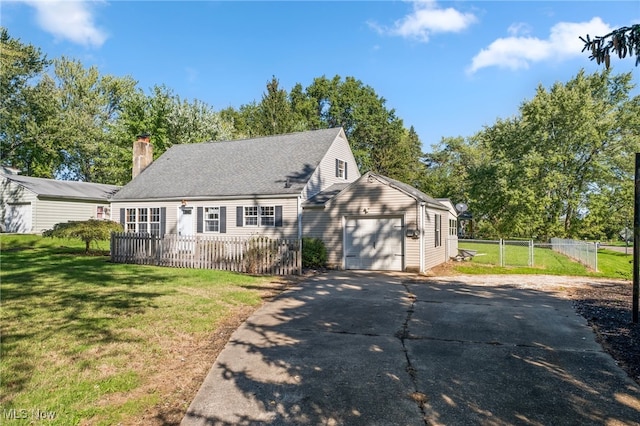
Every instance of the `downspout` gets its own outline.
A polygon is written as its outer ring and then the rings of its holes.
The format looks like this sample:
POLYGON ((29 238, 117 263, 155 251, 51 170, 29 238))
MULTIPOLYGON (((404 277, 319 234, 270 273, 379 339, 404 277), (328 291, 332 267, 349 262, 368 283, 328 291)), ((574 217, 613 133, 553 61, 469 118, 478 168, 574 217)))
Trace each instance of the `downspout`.
POLYGON ((424 274, 425 270, 425 244, 424 239, 425 235, 424 231, 425 221, 425 215, 424 217, 425 209, 425 203, 423 202, 417 203, 419 226, 419 272, 424 274))
POLYGON ((301 198, 299 195, 297 198, 297 212, 298 232, 298 240, 300 240, 301 242, 302 236, 302 215, 301 202, 301 198))

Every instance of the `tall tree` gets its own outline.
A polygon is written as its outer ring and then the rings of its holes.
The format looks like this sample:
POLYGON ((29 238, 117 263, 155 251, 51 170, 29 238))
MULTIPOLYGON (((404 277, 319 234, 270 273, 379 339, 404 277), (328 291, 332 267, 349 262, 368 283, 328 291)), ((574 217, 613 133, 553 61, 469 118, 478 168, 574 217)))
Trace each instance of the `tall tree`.
POLYGON ((263 94, 262 100, 258 106, 258 120, 259 132, 264 135, 273 135, 289 133, 294 129, 294 120, 290 103, 286 90, 280 88, 278 80, 273 76, 271 81, 267 83, 267 92, 263 94))
POLYGON ((632 88, 630 73, 612 76, 609 71, 588 75, 582 71, 566 84, 556 83, 549 89, 540 86, 533 99, 522 104, 519 117, 500 121, 478 134, 489 159, 470 175, 470 197, 485 218, 491 222, 499 235, 551 237, 550 236, 576 236, 588 213, 589 200, 597 200, 596 194, 619 193, 615 189, 628 178, 630 152, 638 148, 637 124, 640 113, 638 98, 630 99, 629 93, 632 88))
POLYGON ((113 145, 118 143, 112 139, 111 131, 114 127, 122 109, 123 100, 135 90, 136 82, 130 77, 101 76, 96 67, 85 68, 79 61, 62 57, 54 61, 55 67, 56 97, 59 113, 56 119, 56 128, 51 137, 63 155, 64 161, 57 170, 57 174, 67 179, 91 182, 113 183, 111 178, 114 174, 110 167, 114 164, 110 160, 113 145))
POLYGON ((49 121, 55 116, 55 104, 52 94, 51 80, 42 80, 43 74, 51 62, 41 53, 40 49, 30 45, 24 44, 10 36, 5 28, 0 27, 0 158, 1 164, 19 168, 25 175, 45 177, 52 177, 56 165, 58 154, 48 138, 45 130, 49 121))

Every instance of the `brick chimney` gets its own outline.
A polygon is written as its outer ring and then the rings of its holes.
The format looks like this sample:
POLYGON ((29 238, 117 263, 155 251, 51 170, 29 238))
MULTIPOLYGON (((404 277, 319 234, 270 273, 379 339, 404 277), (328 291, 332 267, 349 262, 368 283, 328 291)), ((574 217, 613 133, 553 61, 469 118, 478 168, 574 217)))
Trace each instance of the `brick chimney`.
POLYGON ((146 167, 150 165, 153 160, 153 150, 150 141, 150 136, 147 132, 137 136, 137 140, 133 144, 133 160, 132 177, 133 179, 141 173, 146 167))

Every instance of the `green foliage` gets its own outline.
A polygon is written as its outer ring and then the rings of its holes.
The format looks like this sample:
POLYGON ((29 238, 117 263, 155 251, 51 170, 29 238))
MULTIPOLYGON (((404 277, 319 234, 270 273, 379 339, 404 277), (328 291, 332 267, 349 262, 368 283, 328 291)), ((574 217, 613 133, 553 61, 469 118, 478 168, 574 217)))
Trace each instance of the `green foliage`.
POLYGON ((599 64, 604 63, 608 70, 610 66, 610 60, 611 54, 615 54, 621 59, 627 56, 631 57, 636 56, 636 67, 640 62, 640 24, 635 24, 628 27, 623 27, 616 29, 610 33, 603 36, 597 36, 592 40, 588 34, 585 38, 580 37, 584 44, 582 52, 587 51, 591 53, 589 59, 594 60, 599 64))
POLYGON ((305 268, 312 268, 325 267, 327 260, 327 251, 324 242, 318 238, 302 238, 302 266, 305 268))
POLYGON ((633 155, 640 147, 637 129, 640 124, 640 97, 630 98, 632 87, 630 74, 611 75, 609 71, 587 75, 582 71, 566 83, 556 83, 550 88, 539 87, 534 98, 523 103, 518 116, 498 121, 467 140, 447 139, 427 158, 427 176, 423 181, 440 197, 449 192, 452 199, 467 202, 476 222, 476 229, 483 229, 489 237, 522 237, 544 240, 550 237, 598 237, 612 235, 625 227, 625 219, 632 208, 633 155), (440 183, 447 178, 459 185, 459 191, 440 183))
POLYGON ((56 224, 52 229, 43 232, 43 237, 72 238, 79 239, 85 243, 85 252, 89 253, 90 244, 95 241, 108 240, 112 232, 122 232, 122 225, 115 222, 104 220, 89 219, 85 221, 80 221, 60 223, 56 224))

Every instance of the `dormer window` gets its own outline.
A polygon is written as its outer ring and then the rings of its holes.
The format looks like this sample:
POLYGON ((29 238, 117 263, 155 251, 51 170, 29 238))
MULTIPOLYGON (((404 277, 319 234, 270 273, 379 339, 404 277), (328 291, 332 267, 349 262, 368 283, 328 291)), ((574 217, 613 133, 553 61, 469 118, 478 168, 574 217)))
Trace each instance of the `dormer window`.
POLYGON ((336 177, 347 180, 347 164, 344 160, 336 159, 336 177))

